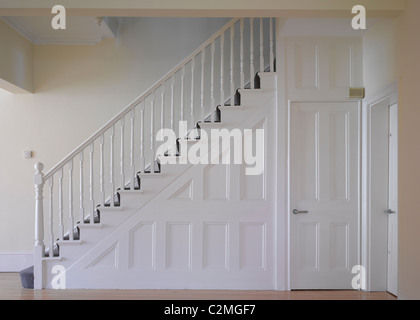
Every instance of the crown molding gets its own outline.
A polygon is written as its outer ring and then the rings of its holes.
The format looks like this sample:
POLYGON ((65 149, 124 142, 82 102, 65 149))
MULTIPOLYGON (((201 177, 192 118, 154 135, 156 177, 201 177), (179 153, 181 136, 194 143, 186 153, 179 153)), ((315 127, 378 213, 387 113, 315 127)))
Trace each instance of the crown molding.
MULTIPOLYGON (((67 35, 62 37, 46 35, 38 34, 40 35, 35 34, 27 27, 23 24, 18 21, 15 17, 0 17, 1 19, 17 32, 33 44, 36 45, 93 45, 97 44, 101 42, 108 37, 102 35, 82 36, 71 36, 67 35)), ((102 25, 101 23, 101 28, 106 28, 106 32, 113 35, 115 38, 115 32, 110 28, 108 24, 107 19, 104 19, 102 25)))

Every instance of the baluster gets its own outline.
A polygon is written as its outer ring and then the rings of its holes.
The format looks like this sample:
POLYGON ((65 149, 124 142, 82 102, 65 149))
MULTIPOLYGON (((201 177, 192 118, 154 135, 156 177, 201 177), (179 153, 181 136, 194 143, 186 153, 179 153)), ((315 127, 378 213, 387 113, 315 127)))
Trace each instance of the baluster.
POLYGON ((114 207, 115 206, 114 199, 114 192, 115 188, 114 177, 114 139, 115 131, 114 124, 111 128, 110 137, 110 201, 110 207, 114 207))
POLYGON ((204 48, 201 52, 201 121, 205 122, 204 121, 204 82, 204 72, 205 54, 205 50, 204 48))
POLYGON ((274 49, 273 32, 273 18, 269 18, 270 26, 270 72, 274 72, 274 49))
POLYGON ((100 137, 100 183, 101 201, 101 205, 104 206, 105 206, 105 186, 104 167, 104 137, 103 133, 100 137))
POLYGON ((155 93, 152 94, 152 99, 150 102, 150 167, 150 173, 155 172, 155 93))
POLYGON ((230 29, 230 94, 231 106, 234 106, 234 93, 235 89, 234 84, 234 27, 233 25, 230 29))
POLYGON ((220 106, 224 106, 225 103, 224 98, 224 34, 223 32, 220 38, 221 59, 220 72, 220 106))
POLYGON ((72 241, 74 240, 74 225, 73 206, 73 160, 70 160, 68 164, 69 168, 69 226, 70 224, 69 231, 69 240, 72 241))
POLYGON ((173 132, 174 128, 174 86, 175 80, 174 76, 172 76, 171 81, 171 129, 173 132))
POLYGON ((164 108, 165 90, 165 86, 163 83, 162 87, 161 98, 161 120, 160 118, 161 126, 161 137, 160 137, 163 142, 164 136, 163 130, 164 128, 164 108))
POLYGON ((51 176, 49 180, 49 217, 50 237, 49 256, 51 259, 53 256, 54 242, 54 238, 53 211, 53 176, 51 176))
POLYGON ((59 237, 60 241, 63 241, 64 232, 63 215, 63 169, 62 167, 59 171, 59 180, 58 178, 59 184, 59 237))
POLYGON ((142 102, 140 112, 140 156, 140 171, 143 175, 145 167, 144 148, 144 102, 142 102))
POLYGON ((194 77, 195 61, 195 57, 193 57, 191 61, 191 114, 190 112, 191 120, 191 125, 189 126, 194 126, 195 121, 194 116, 194 77))
POLYGON ((263 18, 259 18, 260 24, 260 72, 264 72, 265 67, 264 66, 264 49, 263 32, 263 18))
POLYGON ((151 96, 151 114, 150 136, 150 149, 151 153, 150 156, 151 164, 150 173, 154 172, 155 151, 154 142, 154 98, 155 100, 154 93, 151 96))
POLYGON ((254 67, 254 40, 253 31, 254 27, 253 26, 253 22, 254 18, 250 18, 250 77, 251 89, 254 89, 254 72, 255 74, 254 67))
POLYGON ((214 120, 213 113, 213 109, 215 105, 214 92, 214 60, 215 48, 215 44, 214 40, 211 44, 211 97, 210 102, 211 100, 210 113, 210 122, 213 122, 214 120))
POLYGON ((181 99, 180 97, 181 101, 180 106, 181 112, 180 117, 181 121, 184 121, 184 86, 185 70, 185 66, 183 66, 181 70, 181 99))
POLYGON ((124 189, 125 185, 125 170, 124 147, 124 139, 125 123, 125 119, 124 116, 121 120, 120 125, 121 134, 120 153, 120 168, 121 184, 121 188, 124 189))
POLYGON ((80 202, 79 200, 80 206, 80 223, 83 224, 84 222, 84 188, 83 177, 84 177, 83 173, 83 169, 84 155, 83 150, 80 154, 79 162, 80 166, 80 171, 79 169, 80 177, 80 186, 79 184, 80 190, 80 202))
POLYGON ((135 158, 134 151, 134 135, 135 115, 135 110, 134 108, 131 112, 131 118, 130 122, 131 124, 130 151, 130 166, 131 184, 131 190, 134 190, 135 173, 135 169, 134 156, 135 158))
POLYGON ((90 165, 89 172, 89 186, 90 200, 91 204, 90 223, 93 224, 94 222, 95 205, 94 196, 94 170, 93 166, 94 148, 94 143, 92 142, 90 146, 90 160, 89 167, 90 165))
POLYGON ((244 28, 244 20, 242 17, 240 20, 240 74, 241 86, 239 86, 243 89, 245 88, 244 71, 244 28))

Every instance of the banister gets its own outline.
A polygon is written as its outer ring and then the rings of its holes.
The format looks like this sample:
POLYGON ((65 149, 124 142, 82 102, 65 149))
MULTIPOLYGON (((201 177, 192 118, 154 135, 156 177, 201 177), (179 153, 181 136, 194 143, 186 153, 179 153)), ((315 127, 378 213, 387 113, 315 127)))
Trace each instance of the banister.
POLYGON ((168 80, 184 66, 203 51, 206 47, 212 43, 226 31, 234 25, 241 18, 234 18, 214 34, 205 42, 192 52, 192 53, 179 63, 144 92, 130 103, 105 124, 81 144, 46 173, 43 177, 43 181, 47 181, 55 173, 72 159, 81 153, 86 148, 90 145, 104 133, 125 116, 168 80))

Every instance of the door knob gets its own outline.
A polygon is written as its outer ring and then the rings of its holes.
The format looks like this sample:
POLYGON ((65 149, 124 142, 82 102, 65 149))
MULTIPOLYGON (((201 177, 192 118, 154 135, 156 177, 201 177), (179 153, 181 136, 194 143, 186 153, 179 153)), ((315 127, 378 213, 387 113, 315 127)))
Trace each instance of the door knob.
POLYGON ((305 214, 309 212, 307 211, 301 211, 297 209, 295 209, 291 212, 293 212, 293 214, 305 214))
POLYGON ((397 212, 390 209, 389 209, 385 211, 385 213, 390 214, 394 214, 397 212))

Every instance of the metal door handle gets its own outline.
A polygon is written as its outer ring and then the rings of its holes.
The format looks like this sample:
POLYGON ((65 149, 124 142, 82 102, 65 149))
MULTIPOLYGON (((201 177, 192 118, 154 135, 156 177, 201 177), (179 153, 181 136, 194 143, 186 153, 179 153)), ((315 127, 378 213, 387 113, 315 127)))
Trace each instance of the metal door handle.
POLYGON ((293 212, 293 214, 305 214, 309 212, 307 211, 301 211, 297 209, 294 209, 293 212))
POLYGON ((389 209, 385 211, 385 213, 390 214, 394 214, 397 212, 395 211, 391 211, 393 210, 389 209))

